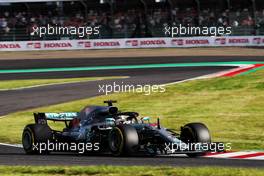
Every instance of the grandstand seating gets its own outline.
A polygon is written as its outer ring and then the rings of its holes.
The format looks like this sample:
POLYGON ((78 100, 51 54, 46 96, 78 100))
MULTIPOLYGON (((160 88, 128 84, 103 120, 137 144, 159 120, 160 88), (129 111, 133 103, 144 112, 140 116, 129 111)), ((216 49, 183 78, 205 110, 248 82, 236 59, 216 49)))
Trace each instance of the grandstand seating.
POLYGON ((58 3, 54 2, 42 3, 30 3, 0 4, 0 40, 5 41, 22 40, 37 40, 74 39, 78 36, 46 36, 42 38, 29 35, 33 26, 44 26, 48 24, 66 26, 100 26, 101 32, 99 36, 87 36, 84 38, 119 38, 142 37, 164 37, 164 32, 163 30, 166 25, 180 25, 178 24, 193 26, 233 26, 233 35, 251 35, 255 34, 264 35, 264 3, 260 0, 256 0, 256 9, 246 0, 230 0, 230 4, 223 3, 223 0, 202 0, 197 4, 197 0, 187 0, 183 1, 177 0, 173 0, 157 3, 153 0, 145 0, 146 4, 142 4, 140 0, 135 1, 121 0, 116 0, 114 5, 100 4, 99 1, 91 0, 87 0, 85 6, 80 2, 64 2, 58 3))

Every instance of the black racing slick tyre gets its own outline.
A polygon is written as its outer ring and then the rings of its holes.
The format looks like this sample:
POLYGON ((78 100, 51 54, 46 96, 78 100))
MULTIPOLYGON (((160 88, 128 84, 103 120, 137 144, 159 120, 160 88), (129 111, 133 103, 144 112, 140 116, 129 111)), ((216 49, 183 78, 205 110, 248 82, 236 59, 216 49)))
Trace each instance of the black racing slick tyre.
POLYGON ((24 128, 22 136, 22 143, 24 150, 26 153, 27 154, 48 154, 48 153, 47 149, 43 151, 40 151, 40 147, 39 149, 41 143, 47 143, 48 140, 52 140, 52 138, 53 134, 51 129, 48 125, 44 124, 32 124, 28 125, 24 128))
MULTIPOLYGON (((181 141, 182 141, 187 144, 202 143, 209 143, 211 142, 211 138, 210 133, 208 129, 205 124, 199 123, 190 123, 181 128, 181 132, 180 137, 181 141)), ((194 152, 192 153, 188 153, 186 154, 190 157, 197 157, 205 155, 206 152, 194 152)))
POLYGON ((133 126, 124 124, 124 125, 117 126, 112 129, 109 134, 108 138, 109 148, 113 156, 114 155, 115 156, 130 155, 136 152, 138 148, 139 140, 138 134, 136 130, 133 126))

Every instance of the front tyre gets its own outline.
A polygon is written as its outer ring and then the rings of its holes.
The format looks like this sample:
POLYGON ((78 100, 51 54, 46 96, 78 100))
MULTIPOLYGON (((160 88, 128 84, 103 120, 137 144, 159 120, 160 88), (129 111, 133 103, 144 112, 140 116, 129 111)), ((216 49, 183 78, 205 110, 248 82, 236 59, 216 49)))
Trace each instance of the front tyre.
MULTIPOLYGON (((198 143, 210 143, 211 141, 211 137, 210 133, 208 129, 205 124, 199 123, 190 123, 188 124, 187 124, 183 127, 181 129, 180 139, 185 143, 189 144, 198 143)), ((188 153, 187 155, 190 157, 196 157, 205 155, 206 152, 198 152, 196 153, 188 153)))
POLYGON ((117 126, 112 129, 109 134, 108 139, 109 148, 111 152, 114 156, 129 155, 130 155, 137 151, 137 149, 139 142, 139 138, 136 130, 133 126, 125 124, 123 125, 117 126))

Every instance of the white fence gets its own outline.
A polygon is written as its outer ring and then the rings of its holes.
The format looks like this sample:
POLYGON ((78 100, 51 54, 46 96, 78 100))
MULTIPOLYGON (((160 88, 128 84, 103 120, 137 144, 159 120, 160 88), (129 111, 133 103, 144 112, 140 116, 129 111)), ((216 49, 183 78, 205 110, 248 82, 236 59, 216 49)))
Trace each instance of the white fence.
POLYGON ((0 42, 0 51, 19 51, 42 50, 69 50, 92 49, 109 49, 132 48, 170 48, 193 47, 209 47, 232 46, 264 46, 264 36, 229 36, 227 37, 197 37, 175 38, 149 38, 127 39, 111 39, 89 40, 68 40, 46 41, 28 41, 6 42, 0 42))

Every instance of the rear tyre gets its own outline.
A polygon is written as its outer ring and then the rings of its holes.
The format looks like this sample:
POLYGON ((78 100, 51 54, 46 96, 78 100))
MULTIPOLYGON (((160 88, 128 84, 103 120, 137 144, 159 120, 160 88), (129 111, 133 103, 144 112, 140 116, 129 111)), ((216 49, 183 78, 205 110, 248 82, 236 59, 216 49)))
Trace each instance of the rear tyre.
POLYGON ((47 143, 47 141, 52 139, 52 131, 50 127, 48 125, 44 124, 31 124, 29 125, 28 125, 24 128, 22 136, 22 143, 24 150, 26 153, 27 154, 48 154, 48 150, 42 151, 40 153, 39 147, 40 143, 47 143))
POLYGON ((133 126, 125 124, 113 128, 110 132, 108 138, 109 149, 114 156, 129 155, 130 155, 136 152, 138 148, 139 140, 139 138, 136 130, 133 126))
MULTIPOLYGON (((188 144, 193 143, 209 143, 211 142, 211 138, 210 133, 208 129, 205 124, 199 123, 188 123, 190 124, 186 124, 181 130, 180 139, 184 142, 188 144)), ((188 153, 187 155, 190 157, 197 157, 202 156, 206 154, 206 152, 200 152, 196 153, 188 153)))

